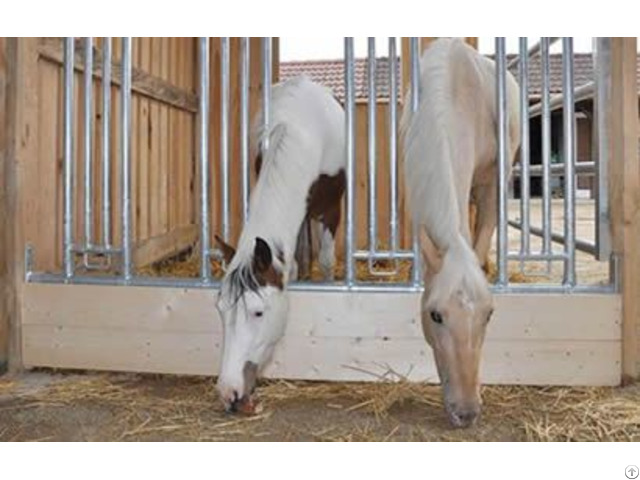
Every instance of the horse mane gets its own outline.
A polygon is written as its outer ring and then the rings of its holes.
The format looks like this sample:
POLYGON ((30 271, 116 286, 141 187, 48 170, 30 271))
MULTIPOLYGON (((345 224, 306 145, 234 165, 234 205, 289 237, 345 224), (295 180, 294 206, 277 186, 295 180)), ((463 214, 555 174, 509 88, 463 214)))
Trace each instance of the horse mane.
POLYGON ((456 109, 456 98, 452 87, 454 62, 469 62, 468 53, 463 49, 470 48, 458 39, 439 39, 427 49, 421 62, 420 83, 420 100, 418 109, 415 113, 410 110, 412 92, 407 96, 401 122, 401 129, 405 150, 405 181, 408 191, 414 228, 418 229, 424 227, 430 238, 440 252, 444 254, 442 267, 433 280, 430 297, 434 303, 449 298, 459 290, 474 299, 486 292, 488 285, 475 254, 460 230, 461 226, 460 208, 453 168, 453 159, 458 147, 456 133, 461 131, 460 117, 456 109), (430 62, 424 62, 425 56, 430 56, 430 62))

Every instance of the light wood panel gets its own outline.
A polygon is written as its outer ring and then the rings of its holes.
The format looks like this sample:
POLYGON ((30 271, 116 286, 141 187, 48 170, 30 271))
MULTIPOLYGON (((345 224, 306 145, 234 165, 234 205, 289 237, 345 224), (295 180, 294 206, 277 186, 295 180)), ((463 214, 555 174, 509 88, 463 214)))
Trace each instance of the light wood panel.
MULTIPOLYGON (((23 315, 23 347, 26 365, 191 374, 216 374, 221 342, 221 323, 215 310, 215 291, 199 290, 43 285, 27 285, 23 315)), ((357 294, 292 292, 290 321, 284 338, 266 375, 274 377, 326 380, 370 380, 390 369, 417 381, 436 380, 431 352, 423 339, 418 319, 419 294, 357 294)), ((620 297, 611 295, 592 296, 584 295, 497 295, 496 317, 491 324, 484 353, 483 378, 487 383, 511 383, 545 385, 616 385, 620 378, 620 297)))

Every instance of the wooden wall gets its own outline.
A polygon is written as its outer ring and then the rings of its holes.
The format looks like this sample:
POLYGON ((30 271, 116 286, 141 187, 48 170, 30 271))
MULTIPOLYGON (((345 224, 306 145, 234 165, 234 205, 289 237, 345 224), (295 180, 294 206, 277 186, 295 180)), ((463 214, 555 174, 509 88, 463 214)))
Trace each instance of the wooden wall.
MULTIPOLYGON (((196 41, 192 38, 135 38, 132 45, 133 79, 132 120, 132 199, 134 222, 134 238, 137 263, 144 263, 168 248, 194 241, 195 230, 193 226, 195 215, 193 199, 195 154, 194 149, 195 121, 197 109, 196 82, 196 41)), ((59 268, 62 251, 62 184, 63 146, 62 142, 63 52, 61 38, 40 38, 38 42, 37 83, 37 156, 34 160, 30 199, 33 215, 27 227, 27 239, 36 249, 36 269, 50 270, 59 268)), ((83 84, 83 40, 76 40, 76 71, 74 88, 75 182, 76 186, 75 233, 78 242, 83 238, 83 177, 84 173, 83 84)), ((113 82, 111 90, 111 171, 115 186, 111 200, 113 206, 111 222, 114 227, 115 242, 120 243, 119 132, 120 95, 119 83, 121 39, 113 39, 113 82)), ((95 40, 92 150, 94 157, 94 238, 101 238, 101 159, 103 144, 101 133, 102 104, 101 99, 101 38, 95 40)))

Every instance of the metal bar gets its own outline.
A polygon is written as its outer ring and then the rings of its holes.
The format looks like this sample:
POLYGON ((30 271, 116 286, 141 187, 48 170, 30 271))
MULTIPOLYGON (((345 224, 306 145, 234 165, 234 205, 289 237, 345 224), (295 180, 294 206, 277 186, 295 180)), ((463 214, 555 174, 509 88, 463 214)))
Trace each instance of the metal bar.
POLYGON ((199 66, 200 70, 199 87, 199 152, 200 176, 200 279, 207 284, 210 280, 211 268, 209 260, 210 231, 209 168, 209 120, 210 70, 209 37, 200 37, 199 42, 199 66))
MULTIPOLYGON (((172 278, 160 278, 141 276, 134 276, 128 282, 120 277, 95 276, 83 275, 67 279, 64 275, 43 273, 31 273, 25 280, 30 283, 59 284, 66 283, 80 285, 133 286, 185 289, 219 289, 219 282, 204 282, 198 279, 172 278)), ((365 283, 352 286, 336 283, 330 284, 292 283, 287 288, 292 291, 329 292, 397 293, 414 293, 418 294, 423 291, 422 287, 407 283, 391 285, 382 283, 365 283)), ((512 284, 505 287, 492 286, 492 292, 500 294, 527 294, 531 293, 544 294, 570 293, 581 294, 606 294, 615 293, 615 285, 579 285, 570 288, 562 285, 546 284, 512 284)))
POLYGON ((93 213, 93 207, 92 203, 93 197, 92 186, 93 182, 92 161, 92 145, 93 85, 93 37, 86 37, 84 44, 84 86, 83 90, 84 108, 84 127, 83 131, 84 135, 84 228, 84 244, 89 247, 92 243, 93 213))
POLYGON ((354 41, 353 37, 345 37, 344 41, 345 59, 345 77, 346 145, 347 173, 346 206, 346 217, 345 252, 346 262, 345 283, 348 288, 353 288, 355 284, 355 260, 354 256, 355 238, 354 224, 355 220, 355 199, 356 185, 355 181, 356 129, 355 88, 355 72, 354 41))
MULTIPOLYGON (((594 243, 579 239, 575 239, 575 249, 594 256, 596 252, 596 246, 594 243)), ((551 236, 552 241, 565 246, 565 235, 553 232, 552 231, 551 236)), ((543 237, 544 231, 539 228, 531 226, 530 229, 530 233, 538 237, 543 237)), ((563 259, 567 258, 566 253, 560 256, 556 255, 549 255, 541 254, 534 257, 544 259, 551 256, 563 259)), ((522 223, 515 221, 509 221, 509 226, 520 230, 522 227, 522 223)), ((527 258, 533 258, 534 255, 526 255, 527 258)))
POLYGON ((230 205, 229 182, 229 129, 230 89, 230 52, 229 37, 221 37, 221 121, 220 144, 221 177, 222 203, 222 236, 225 241, 229 241, 230 233, 230 205))
POLYGON ((563 112, 563 137, 564 145, 563 152, 565 167, 565 216, 564 220, 565 230, 565 252, 567 256, 565 267, 564 284, 572 287, 576 281, 575 258, 576 241, 575 230, 575 188, 576 138, 575 115, 574 82, 573 51, 573 37, 563 37, 563 90, 565 94, 563 112))
POLYGON ((398 217, 399 213, 398 202, 398 120, 397 112, 398 110, 398 69, 397 46, 395 37, 389 37, 389 96, 390 100, 389 111, 389 148, 390 170, 390 249, 394 253, 399 249, 399 224, 398 217))
POLYGON ((114 254, 122 254, 124 249, 119 248, 107 247, 94 245, 88 248, 82 247, 75 247, 72 249, 73 253, 80 254, 94 254, 98 255, 105 254, 103 255, 114 254))
POLYGON ((263 115, 263 128, 264 134, 261 140, 263 157, 264 159, 269 146, 270 121, 271 115, 271 95, 272 73, 272 37, 262 37, 262 109, 263 115))
MULTIPOLYGON (((418 111, 420 99, 420 58, 419 37, 410 37, 410 57, 411 103, 411 109, 414 114, 418 111)), ((412 279, 414 286, 421 285, 422 281, 421 276, 421 254, 417 230, 414 228, 412 233, 413 235, 413 250, 414 254, 413 275, 412 279)))
POLYGON ((64 227, 63 252, 64 264, 64 275, 67 280, 72 278, 74 274, 74 261, 72 252, 73 244, 73 202, 74 198, 73 191, 74 173, 73 136, 73 126, 74 62, 75 55, 74 48, 74 37, 66 37, 64 41, 64 129, 63 137, 64 147, 64 197, 63 201, 64 205, 63 219, 64 227))
MULTIPOLYGON (((595 90, 595 82, 588 82, 574 89, 573 92, 574 104, 581 101, 591 98, 594 94, 595 90)), ((555 95, 550 99, 550 109, 554 110, 564 105, 565 100, 564 91, 563 93, 555 95)), ((529 108, 529 118, 535 117, 541 114, 543 107, 542 102, 541 102, 534 105, 529 108)))
MULTIPOLYGON (((594 41, 594 72, 596 85, 594 103, 593 140, 592 154, 596 168, 596 223, 595 228, 596 250, 596 258, 600 261, 609 261, 612 253, 610 215, 609 217, 609 179, 608 168, 610 155, 611 97, 611 37, 597 37, 594 41)), ((578 167, 582 164, 578 163, 578 167)))
POLYGON ((507 256, 509 260, 516 261, 523 263, 528 262, 543 262, 560 261, 564 261, 566 257, 562 254, 549 254, 551 255, 535 254, 525 255, 518 253, 511 253, 507 256))
POLYGON ((111 79, 112 71, 111 67, 112 47, 111 37, 105 37, 103 40, 103 66, 102 89, 102 201, 103 243, 105 247, 109 247, 112 241, 111 222, 111 186, 110 131, 111 109, 111 79))
MULTIPOLYGON (((526 51, 526 58, 531 59, 540 53, 542 46, 540 40, 533 45, 526 51)), ((520 64, 520 58, 525 58, 521 51, 519 56, 512 59, 508 64, 507 68, 510 69, 520 64)), ((548 37, 549 45, 552 45, 558 41, 562 37, 548 37)), ((528 37, 522 37, 526 39, 528 37)))
POLYGON ((122 164, 122 216, 123 274, 124 280, 128 282, 132 276, 132 229, 131 220, 132 216, 131 199, 131 90, 132 82, 131 37, 122 37, 122 68, 121 91, 121 140, 120 144, 122 164))
POLYGON ((363 250, 359 250, 354 253, 355 258, 359 260, 367 260, 371 258, 375 260, 413 260, 414 256, 413 251, 383 251, 379 250, 374 253, 372 258, 371 252, 363 250))
MULTIPOLYGON (((368 37, 368 44, 367 78, 368 98, 367 110, 368 142, 368 220, 369 224, 368 239, 369 250, 373 256, 377 248, 377 147, 377 137, 376 133, 377 121, 377 86, 376 77, 377 69, 375 37, 368 37)), ((373 261, 369 260, 369 270, 373 271, 373 261)))
POLYGON ((496 282, 497 286, 505 286, 508 282, 508 274, 507 270, 508 262, 508 236, 507 232, 508 210, 508 186, 507 181, 508 161, 508 112, 506 88, 506 50, 504 37, 496 37, 496 80, 497 84, 496 95, 498 118, 497 126, 498 144, 498 221, 497 254, 498 277, 496 282))
POLYGON ((241 55, 240 104, 241 154, 242 182, 242 203, 243 225, 247 223, 248 217, 249 202, 250 178, 249 173, 250 169, 249 160, 249 142, 250 130, 249 125, 250 121, 249 102, 250 72, 250 44, 249 37, 242 37, 241 42, 241 55))
POLYGON ((542 74, 541 78, 542 112, 541 126, 542 144, 543 185, 542 226, 544 233, 541 253, 546 254, 551 254, 551 239, 550 234, 551 226, 551 177, 550 173, 551 163, 551 120, 550 97, 550 70, 549 39, 544 37, 541 40, 541 70, 542 74))
POLYGON ((521 189, 520 194, 520 205, 523 228, 521 238, 521 253, 530 253, 530 235, 529 231, 530 221, 530 154, 529 123, 527 114, 529 93, 529 83, 528 54, 527 37, 520 37, 520 55, 522 58, 519 64, 520 82, 520 114, 521 142, 520 157, 522 172, 520 185, 521 189))
MULTIPOLYGON (((596 163, 592 161, 586 162, 578 162, 575 166, 575 175, 592 176, 597 174, 596 163)), ((550 165, 550 176, 562 176, 565 172, 565 163, 558 163, 550 165)), ((531 165, 529 168, 529 176, 542 176, 544 172, 543 165, 531 165)), ((523 174, 523 169, 519 166, 515 166, 513 172, 513 176, 519 176, 523 174)))

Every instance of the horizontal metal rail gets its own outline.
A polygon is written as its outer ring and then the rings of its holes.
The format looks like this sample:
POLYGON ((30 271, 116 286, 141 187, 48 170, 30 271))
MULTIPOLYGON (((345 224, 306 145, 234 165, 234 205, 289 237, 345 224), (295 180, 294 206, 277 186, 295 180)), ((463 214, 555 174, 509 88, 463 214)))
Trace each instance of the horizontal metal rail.
MULTIPOLYGON (((63 274, 28 273, 25 281, 33 283, 87 285, 155 287, 162 288, 193 289, 219 289, 220 283, 215 281, 206 282, 196 278, 189 279, 174 277, 165 277, 161 278, 134 276, 127 280, 121 277, 78 275, 67 279, 63 274)), ((361 283, 352 286, 348 286, 341 283, 294 283, 287 286, 288 290, 295 291, 326 292, 399 293, 418 293, 423 291, 422 287, 410 283, 396 284, 380 283, 361 283)), ((615 285, 579 285, 570 287, 554 284, 512 284, 502 287, 492 286, 493 293, 507 294, 544 293, 550 294, 583 293, 602 294, 615 293, 615 285)))
MULTIPOLYGON (((596 166, 594 161, 590 161, 588 162, 582 162, 576 163, 575 172, 578 175, 590 176, 596 174, 596 166)), ((554 176, 561 176, 565 174, 565 167, 564 163, 559 163, 550 165, 550 173, 554 176)), ((544 175, 544 169, 542 165, 531 165, 529 168, 530 175, 540 177, 544 175)), ((522 170, 520 166, 516 166, 513 170, 513 176, 522 176, 522 170)))
MULTIPOLYGON (((595 255, 596 251, 596 247, 594 243, 579 239, 576 239, 575 244, 575 248, 578 250, 591 255, 595 255)), ((555 232, 551 232, 551 238, 553 242, 563 245, 565 245, 565 239, 564 235, 555 232)), ((540 238, 544 238, 544 232, 542 229, 530 226, 530 233, 540 238)), ((510 220, 508 225, 521 231, 522 225, 520 221, 510 220)), ((545 256, 541 255, 541 260, 546 260, 545 256)), ((560 258, 564 259, 565 255, 560 258)))

